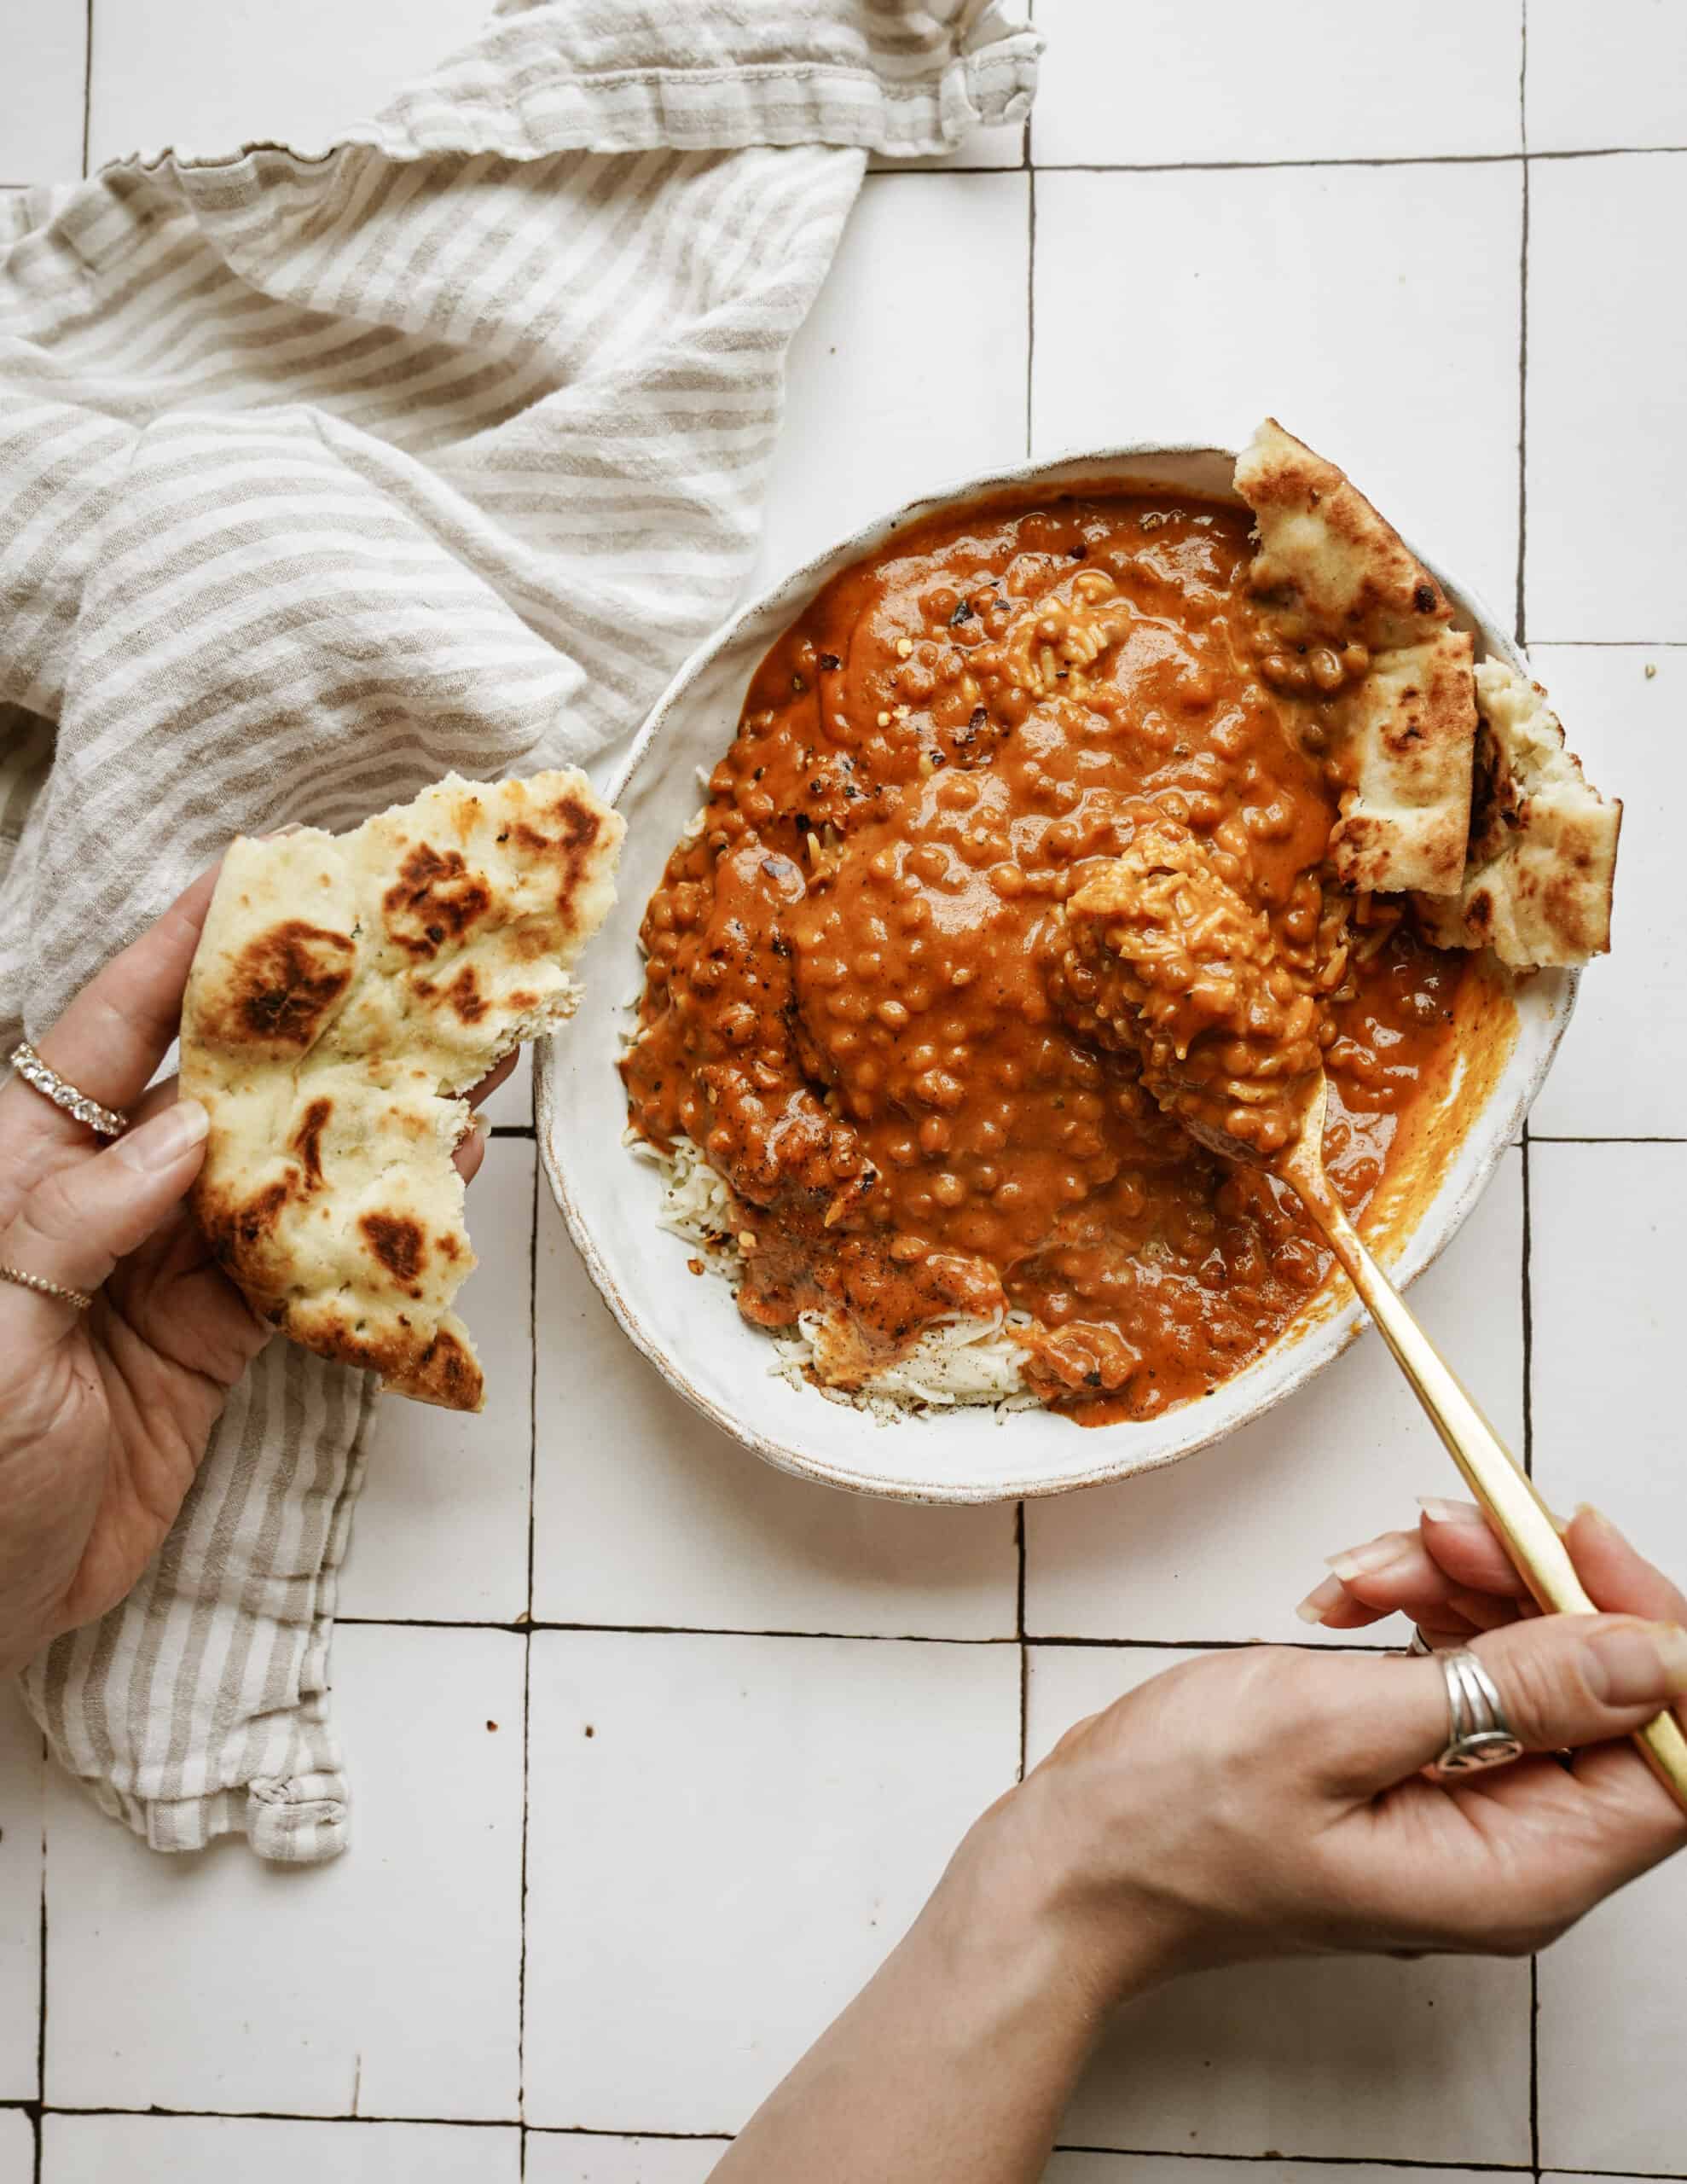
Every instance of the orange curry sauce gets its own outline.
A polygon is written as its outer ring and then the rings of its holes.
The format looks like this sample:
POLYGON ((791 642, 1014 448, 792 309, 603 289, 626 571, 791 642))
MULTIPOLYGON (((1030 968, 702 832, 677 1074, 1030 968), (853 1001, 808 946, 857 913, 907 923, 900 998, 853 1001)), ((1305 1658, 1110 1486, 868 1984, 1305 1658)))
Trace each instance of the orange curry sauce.
MULTIPOLYGON (((1289 1193, 1270 1178, 1203 1153, 1144 1094, 1134 1055, 1077 1036, 1057 1007, 1064 897, 1157 817, 1245 851, 1256 900, 1277 929, 1307 938, 1336 800, 1333 771, 1291 745, 1256 663, 1267 653, 1247 590, 1248 513, 1196 500, 1100 495, 948 510, 835 578, 761 663, 696 832, 675 848, 643 921, 647 962, 639 1036, 623 1065, 634 1126, 659 1147, 689 1136, 741 1201, 741 1312, 772 1329, 814 1308, 846 1312, 877 1363, 941 1317, 1013 1310, 1037 1391, 1087 1423, 1151 1417, 1234 1373, 1288 1324, 1329 1265, 1289 1193)), ((1377 1188, 1401 1111, 1445 1074, 1456 989, 1467 960, 1429 950, 1379 903, 1329 1004, 1323 1039, 1331 1086, 1325 1156, 1342 1199, 1357 1211, 1377 1188)))

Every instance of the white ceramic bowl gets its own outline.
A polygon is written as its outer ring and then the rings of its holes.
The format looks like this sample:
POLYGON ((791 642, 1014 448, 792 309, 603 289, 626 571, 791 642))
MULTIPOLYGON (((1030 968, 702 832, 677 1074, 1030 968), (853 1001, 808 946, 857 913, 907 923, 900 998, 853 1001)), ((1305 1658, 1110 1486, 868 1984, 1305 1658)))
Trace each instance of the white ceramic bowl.
MULTIPOLYGON (((1267 1351, 1211 1395, 1150 1421, 1085 1429, 1050 1411, 964 1409, 878 1426, 866 1414, 774 1375, 771 1340, 741 1321, 725 1282, 689 1272, 690 1246, 655 1225, 662 1191, 658 1170, 623 1146, 626 1101, 616 1065, 643 971, 635 938, 645 905, 682 829, 702 800, 699 781, 731 743, 750 675, 770 644, 830 578, 913 521, 959 500, 1023 485, 1060 486, 1081 479, 1180 489, 1233 502, 1232 454, 1213 448, 1140 446, 1075 456, 967 480, 861 529, 748 606, 684 665, 652 714, 610 788, 629 825, 615 908, 588 958, 581 1010, 560 1037, 541 1043, 536 1062, 540 1152, 556 1199, 592 1277, 629 1337, 671 1385, 714 1422, 776 1466, 842 1488, 920 1502, 973 1502, 1053 1493, 1161 1467, 1213 1443, 1291 1393, 1341 1351, 1360 1322, 1357 1307, 1317 1298, 1267 1351)), ((1516 1037, 1497 1069, 1468 1071, 1439 1180, 1404 1232, 1380 1246, 1397 1280, 1408 1282, 1442 1250, 1475 1205, 1543 1080, 1574 1003, 1574 975, 1542 973, 1518 990, 1516 1037)), ((1470 593, 1423 556, 1487 653, 1524 665, 1505 633, 1470 593)))

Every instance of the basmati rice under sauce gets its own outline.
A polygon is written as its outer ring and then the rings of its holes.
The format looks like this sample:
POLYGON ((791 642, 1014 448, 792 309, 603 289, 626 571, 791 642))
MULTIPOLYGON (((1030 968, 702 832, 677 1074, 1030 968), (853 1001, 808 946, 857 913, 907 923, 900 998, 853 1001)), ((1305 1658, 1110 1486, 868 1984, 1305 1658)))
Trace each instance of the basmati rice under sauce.
POLYGON ((1319 1033, 1332 1090, 1325 1155, 1337 1190, 1357 1211, 1378 1185, 1400 1112, 1444 1081, 1462 958, 1429 950, 1382 903, 1356 936, 1324 867, 1340 782, 1290 737, 1256 663, 1282 641, 1259 630, 1247 593, 1248 514, 1215 503, 1103 496, 950 510, 835 578, 760 665, 733 744, 710 778, 703 827, 676 846, 644 920, 647 980, 624 1070, 633 1129, 664 1156, 729 1263, 741 1309, 816 1380, 908 1405, 1032 1393, 1088 1422, 1151 1416, 1236 1372, 1290 1321, 1328 1264, 1293 1199, 1270 1178, 1203 1153, 1144 1095, 1135 1055, 1101 1037, 1070 986, 1063 902, 1148 828, 1199 834, 1216 848, 1282 950, 1330 992, 1319 1033))

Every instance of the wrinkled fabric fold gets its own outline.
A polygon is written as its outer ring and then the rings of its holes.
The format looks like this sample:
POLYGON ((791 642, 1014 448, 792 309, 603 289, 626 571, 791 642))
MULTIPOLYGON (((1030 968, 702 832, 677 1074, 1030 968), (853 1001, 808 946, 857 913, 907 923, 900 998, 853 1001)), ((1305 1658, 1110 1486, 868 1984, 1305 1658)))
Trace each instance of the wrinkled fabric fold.
MULTIPOLYGON (((1029 106, 1038 40, 977 1, 561 0, 502 9, 479 39, 332 148, 137 154, 85 183, 0 201, 0 1039, 40 1032, 74 991, 239 832, 300 821, 340 829, 453 769, 486 778, 595 758, 630 733, 681 660, 733 605, 754 552, 789 343, 826 272, 871 150, 930 154, 1029 106)), ((276 1344, 234 1396, 179 1521, 128 1603, 32 1664, 23 1688, 57 1756, 107 1809, 162 1850, 241 1832, 264 1857, 309 1863, 345 1845, 349 1791, 328 1704, 328 1641, 372 1399, 363 1379, 276 1344)))

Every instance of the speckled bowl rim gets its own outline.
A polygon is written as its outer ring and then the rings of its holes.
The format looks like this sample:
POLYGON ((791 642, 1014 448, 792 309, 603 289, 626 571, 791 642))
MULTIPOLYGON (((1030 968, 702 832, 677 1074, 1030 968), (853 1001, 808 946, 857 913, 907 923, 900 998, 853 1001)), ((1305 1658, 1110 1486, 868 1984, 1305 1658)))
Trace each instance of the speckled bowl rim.
MULTIPOLYGON (((884 1426, 804 1389, 816 1410, 856 1420, 861 1451, 882 1461, 845 1462, 805 1444, 800 1433, 769 1432, 699 1387, 678 1345, 653 1331, 635 1287, 649 1280, 647 1261, 629 1271, 612 1264, 575 1190, 571 1165, 603 1155, 641 1165, 623 1145, 571 1144, 563 1107, 575 1054, 571 1026, 538 1044, 535 1060, 536 1124, 541 1159, 555 1200, 592 1281, 631 1342, 686 1401, 740 1444, 782 1470, 847 1490, 910 1502, 966 1505, 1039 1497, 1111 1482, 1168 1466, 1227 1438, 1297 1391, 1342 1351, 1367 1322, 1356 1301, 1291 1328, 1209 1397, 1177 1408, 1149 1422, 1087 1429, 1058 1420, 1070 1441, 1070 1458, 981 1481, 921 1464, 934 1423, 913 1417, 884 1426)), ((1235 451, 1203 442, 1141 442, 1012 466, 962 479, 866 523, 756 596, 693 653, 672 679, 612 776, 606 793, 617 804, 626 799, 659 741, 675 734, 696 736, 699 763, 711 766, 729 741, 738 717, 687 720, 687 702, 705 671, 735 647, 748 644, 745 682, 770 642, 838 570, 881 546, 897 531, 953 505, 1025 486, 1059 487, 1087 479, 1157 483, 1237 502, 1231 476, 1235 451)), ((1439 1257, 1475 1207, 1520 1128, 1546 1075, 1574 1007, 1577 973, 1539 973, 1518 991, 1516 1043, 1453 1157, 1457 1190, 1442 1186, 1391 1259, 1394 1278, 1406 1287, 1439 1257)), ((1528 660, 1480 598, 1414 545, 1486 652, 1528 674, 1528 660)), ((977 1430, 1014 1436, 1024 1420, 1052 1419, 1040 1409, 1004 1414, 975 1412, 977 1430)), ((768 1337, 739 1321, 747 1357, 767 1379, 768 1337)), ((619 972, 606 958, 605 932, 586 963, 588 979, 615 981, 619 972)), ((679 1240, 652 1226, 651 1251, 683 1249, 679 1240)), ((612 928, 629 913, 624 900, 608 921, 612 928)))

